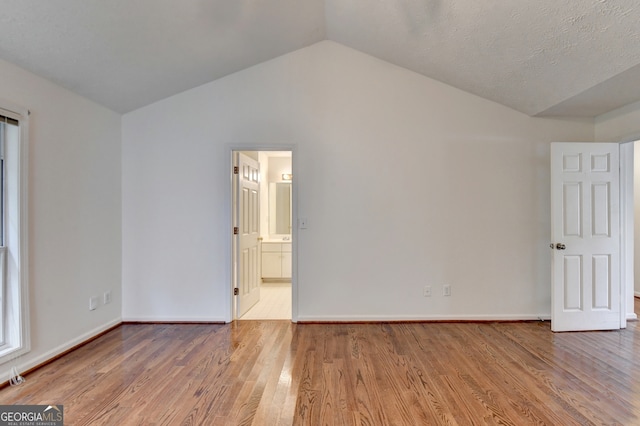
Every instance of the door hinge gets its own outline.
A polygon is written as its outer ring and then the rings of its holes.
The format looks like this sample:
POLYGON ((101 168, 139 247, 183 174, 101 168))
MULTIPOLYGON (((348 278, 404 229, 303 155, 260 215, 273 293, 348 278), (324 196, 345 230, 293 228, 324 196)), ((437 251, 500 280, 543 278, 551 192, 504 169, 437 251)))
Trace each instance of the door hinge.
POLYGON ((233 229, 233 233, 234 235, 238 235, 239 233, 239 229, 238 227, 234 227, 233 229))
POLYGON ((234 288, 233 293, 235 296, 239 295, 239 288, 235 287, 237 288, 234 288))
POLYGON ((238 173, 239 175, 239 168, 238 166, 234 166, 233 170, 233 174, 237 175, 238 173))

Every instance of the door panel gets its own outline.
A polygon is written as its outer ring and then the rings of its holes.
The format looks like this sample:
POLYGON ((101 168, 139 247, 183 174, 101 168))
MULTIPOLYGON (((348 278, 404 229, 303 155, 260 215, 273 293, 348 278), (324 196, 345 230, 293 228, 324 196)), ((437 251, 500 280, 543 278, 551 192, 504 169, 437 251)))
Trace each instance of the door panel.
POLYGON ((259 167, 258 162, 238 152, 235 163, 239 170, 237 186, 238 190, 237 223, 239 228, 238 237, 238 261, 237 286, 239 291, 237 302, 237 318, 241 317, 254 305, 260 300, 259 239, 259 167))
POLYGON ((582 288, 581 284, 582 280, 582 256, 564 256, 564 275, 564 309, 568 311, 572 310, 577 311, 582 310, 582 288))
POLYGON ((617 329, 621 327, 620 261, 619 184, 619 145, 612 143, 554 143, 551 147, 551 195, 553 256, 552 261, 552 330, 557 331, 617 329))
POLYGON ((612 287, 611 280, 611 256, 607 255, 595 255, 593 258, 593 309, 611 309, 611 298, 609 293, 612 287))

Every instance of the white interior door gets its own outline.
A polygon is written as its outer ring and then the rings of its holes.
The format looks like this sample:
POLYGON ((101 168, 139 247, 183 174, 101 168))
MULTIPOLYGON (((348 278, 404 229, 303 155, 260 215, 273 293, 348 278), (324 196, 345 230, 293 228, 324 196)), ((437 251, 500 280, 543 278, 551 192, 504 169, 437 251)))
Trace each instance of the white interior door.
POLYGON ((236 167, 238 180, 236 197, 237 207, 236 227, 238 228, 237 243, 237 253, 236 272, 238 293, 236 302, 238 319, 260 300, 259 239, 259 225, 260 221, 259 210, 259 166, 258 162, 241 153, 237 153, 236 167))
POLYGON ((552 285, 552 316, 551 327, 553 331, 604 330, 621 328, 620 239, 619 184, 619 145, 615 143, 552 143, 551 148, 551 171, 552 285))

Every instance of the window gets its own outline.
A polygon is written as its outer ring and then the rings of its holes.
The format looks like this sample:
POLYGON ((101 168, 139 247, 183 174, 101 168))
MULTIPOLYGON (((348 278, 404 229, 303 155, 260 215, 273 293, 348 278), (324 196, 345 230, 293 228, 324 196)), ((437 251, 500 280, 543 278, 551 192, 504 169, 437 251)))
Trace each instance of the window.
POLYGON ((27 253, 27 224, 26 197, 27 133, 28 113, 0 100, 0 364, 29 351, 28 314, 27 253))

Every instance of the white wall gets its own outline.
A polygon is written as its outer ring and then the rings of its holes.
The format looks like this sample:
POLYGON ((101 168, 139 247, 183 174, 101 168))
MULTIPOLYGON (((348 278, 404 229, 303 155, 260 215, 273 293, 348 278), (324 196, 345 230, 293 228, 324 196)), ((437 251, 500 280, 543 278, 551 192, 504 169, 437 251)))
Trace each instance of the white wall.
POLYGON ((640 102, 638 102, 596 117, 595 122, 595 141, 616 141, 614 142, 640 140, 640 102))
POLYGON ((533 118, 337 44, 325 41, 124 115, 123 120, 123 318, 133 320, 230 320, 230 196, 229 155, 231 148, 284 145, 295 146, 293 171, 298 189, 298 213, 309 220, 309 228, 297 231, 299 320, 474 318, 533 318, 550 315, 549 194, 549 142, 594 140, 591 121, 533 118), (424 284, 433 286, 432 298, 421 297, 424 284), (443 283, 452 285, 452 296, 441 297, 443 283))
POLYGON ((7 380, 10 367, 29 368, 119 322, 121 317, 121 167, 121 116, 4 61, 0 61, 0 98, 31 110, 29 133, 29 258, 31 351, 16 360, 0 365, 1 381, 7 380), (88 308, 90 296, 102 294, 106 289, 113 292, 113 302, 90 312, 88 308))
POLYGON ((269 169, 268 182, 282 182, 282 174, 292 174, 291 161, 291 157, 269 157, 269 169))

